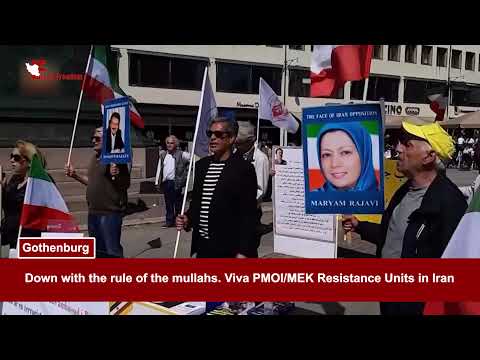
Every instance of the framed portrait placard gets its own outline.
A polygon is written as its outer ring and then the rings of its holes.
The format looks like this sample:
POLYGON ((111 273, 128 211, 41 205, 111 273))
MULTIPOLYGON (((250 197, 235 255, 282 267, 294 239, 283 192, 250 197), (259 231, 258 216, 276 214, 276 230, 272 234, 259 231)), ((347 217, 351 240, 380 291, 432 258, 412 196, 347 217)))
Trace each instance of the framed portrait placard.
POLYGON ((380 214, 384 211, 383 117, 381 104, 358 104, 354 105, 324 106, 303 109, 303 125, 302 130, 305 182, 305 206, 307 214, 380 214))
POLYGON ((132 159, 130 141, 130 116, 129 101, 128 97, 122 97, 104 103, 103 120, 103 137, 101 159, 102 164, 108 164, 112 163, 121 164, 130 163, 132 159))

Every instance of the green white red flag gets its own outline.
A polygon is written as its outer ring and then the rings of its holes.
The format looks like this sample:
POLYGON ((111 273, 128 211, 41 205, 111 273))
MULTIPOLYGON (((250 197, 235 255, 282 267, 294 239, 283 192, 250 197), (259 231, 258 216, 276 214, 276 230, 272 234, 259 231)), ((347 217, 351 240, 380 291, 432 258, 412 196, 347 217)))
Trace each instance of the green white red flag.
POLYGON ((78 230, 62 196, 43 166, 37 155, 34 155, 32 160, 28 178, 21 217, 20 224, 24 228, 44 231, 48 230, 49 226, 55 226, 56 230, 69 232, 78 230))
MULTIPOLYGON (((102 105, 105 101, 127 96, 123 90, 119 86, 118 68, 117 57, 111 50, 109 46, 94 46, 91 57, 89 66, 87 70, 84 88, 85 95, 102 105)), ((130 118, 133 125, 139 128, 144 128, 144 121, 137 110, 130 101, 130 118)))

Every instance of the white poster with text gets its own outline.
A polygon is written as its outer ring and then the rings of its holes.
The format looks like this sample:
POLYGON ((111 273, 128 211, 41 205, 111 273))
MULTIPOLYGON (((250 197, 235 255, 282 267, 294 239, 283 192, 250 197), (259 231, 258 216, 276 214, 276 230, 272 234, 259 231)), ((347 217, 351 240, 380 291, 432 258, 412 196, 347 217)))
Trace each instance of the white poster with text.
POLYGON ((304 258, 335 258, 337 245, 336 222, 336 215, 310 215, 305 213, 305 196, 303 154, 302 148, 296 147, 273 147, 273 167, 275 171, 274 180, 274 252, 304 258))
POLYGON ((109 315, 109 302, 4 302, 3 304, 2 315, 109 315))

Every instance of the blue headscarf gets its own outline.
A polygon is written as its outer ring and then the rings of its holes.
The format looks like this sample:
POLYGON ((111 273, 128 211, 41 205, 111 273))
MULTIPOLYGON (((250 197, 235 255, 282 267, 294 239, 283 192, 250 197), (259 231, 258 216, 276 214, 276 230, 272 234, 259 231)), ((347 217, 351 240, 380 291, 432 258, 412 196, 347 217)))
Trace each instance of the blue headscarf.
MULTIPOLYGON (((349 135, 355 145, 361 161, 361 173, 354 187, 347 191, 370 191, 378 189, 373 165, 372 152, 372 146, 370 134, 357 122, 336 122, 334 123, 329 123, 322 127, 318 136, 317 146, 318 150, 318 155, 320 167, 323 173, 321 162, 321 139, 325 133, 338 130, 343 131, 349 135)), ((325 183, 319 191, 340 191, 325 178, 325 183)))

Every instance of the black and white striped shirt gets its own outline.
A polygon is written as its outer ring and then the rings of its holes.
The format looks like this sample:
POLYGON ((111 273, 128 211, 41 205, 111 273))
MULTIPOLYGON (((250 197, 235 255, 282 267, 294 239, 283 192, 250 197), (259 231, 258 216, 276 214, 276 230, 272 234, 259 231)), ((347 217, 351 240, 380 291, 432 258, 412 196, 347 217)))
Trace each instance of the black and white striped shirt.
POLYGON ((212 201, 214 191, 226 163, 214 163, 212 162, 209 166, 205 177, 203 181, 200 208, 199 233, 202 238, 209 239, 209 233, 208 224, 210 208, 210 205, 212 201))

